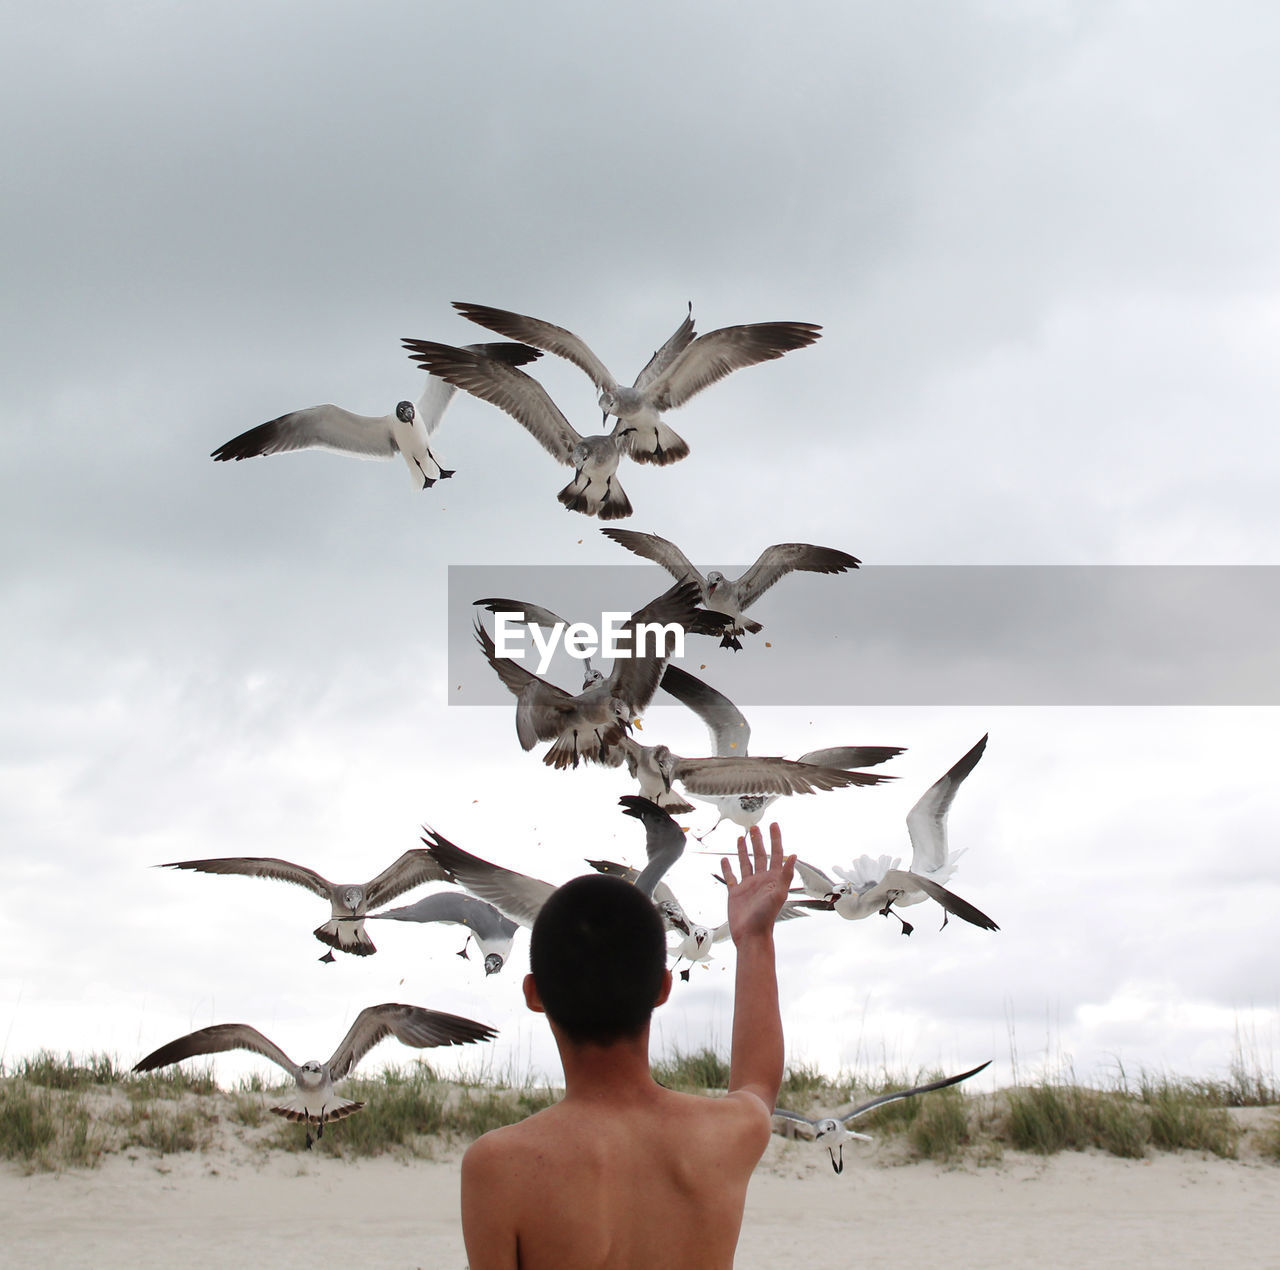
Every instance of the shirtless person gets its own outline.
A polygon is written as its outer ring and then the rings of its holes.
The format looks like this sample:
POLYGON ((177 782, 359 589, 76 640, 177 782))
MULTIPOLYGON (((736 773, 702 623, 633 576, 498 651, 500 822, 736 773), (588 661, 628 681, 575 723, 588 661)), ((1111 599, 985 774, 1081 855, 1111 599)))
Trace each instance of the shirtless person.
POLYGON ((783 858, 780 832, 774 823, 768 860, 758 827, 751 828, 752 856, 738 839, 738 879, 724 858, 730 929, 737 955, 729 1092, 725 1098, 700 1097, 664 1089, 650 1075, 648 1049, 651 1010, 666 1000, 672 985, 662 923, 651 901, 627 883, 603 875, 574 879, 548 899, 534 926, 524 990, 529 1009, 546 1014, 563 1063, 566 1095, 559 1103, 517 1124, 492 1131, 475 1142, 463 1157, 461 1185, 462 1224, 470 1270, 723 1270, 732 1267, 750 1175, 767 1146, 784 1063, 773 944, 774 921, 788 893, 795 857, 783 858))

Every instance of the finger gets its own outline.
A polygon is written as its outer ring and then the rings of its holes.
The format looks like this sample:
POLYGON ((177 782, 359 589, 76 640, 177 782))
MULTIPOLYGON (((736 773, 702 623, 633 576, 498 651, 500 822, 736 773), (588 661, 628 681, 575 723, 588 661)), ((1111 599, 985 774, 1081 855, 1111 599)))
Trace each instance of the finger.
POLYGON ((771 847, 770 869, 775 870, 781 867, 783 859, 781 830, 777 822, 772 822, 769 828, 771 847))
POLYGON ((793 879, 795 866, 797 857, 793 854, 787 857, 783 866, 782 881, 784 888, 789 889, 791 883, 793 879))
POLYGON ((752 869, 750 861, 747 854, 745 837, 739 837, 737 842, 740 871, 742 879, 744 880, 751 875, 752 869))
POLYGON ((728 857, 722 857, 722 876, 727 886, 731 888, 737 884, 737 880, 731 867, 728 857))
POLYGON ((767 859, 763 844, 763 836, 758 825, 754 825, 750 830, 755 866, 756 871, 763 872, 767 867, 767 859))

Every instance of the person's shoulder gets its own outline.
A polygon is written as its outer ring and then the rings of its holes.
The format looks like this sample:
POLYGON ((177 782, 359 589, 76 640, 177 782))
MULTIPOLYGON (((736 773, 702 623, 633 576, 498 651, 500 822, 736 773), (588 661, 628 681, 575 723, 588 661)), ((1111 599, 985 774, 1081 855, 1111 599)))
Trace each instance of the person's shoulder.
POLYGON ((694 1095, 682 1095, 681 1114, 687 1118, 698 1118, 710 1140, 738 1145, 758 1158, 767 1146, 772 1129, 772 1110, 757 1093, 741 1088, 722 1097, 709 1097, 694 1095))
POLYGON ((474 1176, 483 1173, 502 1173, 510 1170, 512 1160, 536 1148, 540 1141, 554 1137, 554 1126, 546 1121, 555 1119, 553 1107, 534 1114, 519 1122, 488 1131, 472 1143, 463 1156, 463 1170, 474 1176))

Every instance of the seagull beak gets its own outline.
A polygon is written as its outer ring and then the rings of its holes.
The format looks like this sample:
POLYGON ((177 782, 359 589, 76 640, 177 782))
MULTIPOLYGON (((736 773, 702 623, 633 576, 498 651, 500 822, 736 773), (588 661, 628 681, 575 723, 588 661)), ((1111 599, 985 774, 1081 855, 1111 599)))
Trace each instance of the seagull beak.
POLYGON ((602 428, 607 426, 607 421, 609 417, 609 412, 606 410, 602 410, 602 428))

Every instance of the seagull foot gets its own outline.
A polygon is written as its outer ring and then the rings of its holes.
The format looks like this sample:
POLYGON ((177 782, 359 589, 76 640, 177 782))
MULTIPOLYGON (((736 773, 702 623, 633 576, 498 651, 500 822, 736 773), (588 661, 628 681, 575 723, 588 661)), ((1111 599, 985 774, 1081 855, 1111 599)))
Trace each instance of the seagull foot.
POLYGON ((332 951, 331 950, 317 960, 322 963, 331 964, 336 960, 332 951))

